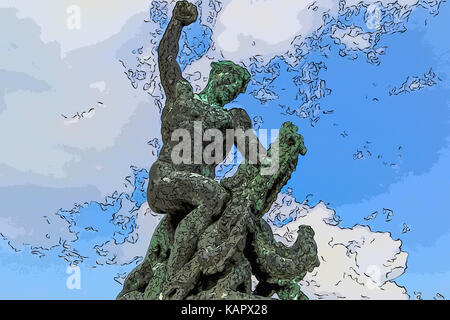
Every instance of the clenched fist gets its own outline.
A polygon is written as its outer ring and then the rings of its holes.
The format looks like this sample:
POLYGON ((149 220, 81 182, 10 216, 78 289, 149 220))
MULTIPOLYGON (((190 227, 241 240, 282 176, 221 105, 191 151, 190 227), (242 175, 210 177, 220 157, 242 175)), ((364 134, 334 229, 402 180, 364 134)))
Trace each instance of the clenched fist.
POLYGON ((183 24, 183 26, 186 26, 194 22, 197 18, 198 14, 197 9, 195 5, 185 0, 181 1, 178 1, 175 6, 173 13, 173 17, 177 20, 183 24))

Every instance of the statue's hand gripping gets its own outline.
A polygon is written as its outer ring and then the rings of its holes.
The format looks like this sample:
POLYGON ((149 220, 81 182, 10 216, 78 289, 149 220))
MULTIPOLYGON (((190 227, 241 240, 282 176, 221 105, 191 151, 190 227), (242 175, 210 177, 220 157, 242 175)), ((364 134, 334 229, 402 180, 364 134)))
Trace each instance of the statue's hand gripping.
POLYGON ((174 9, 173 16, 175 19, 182 23, 183 26, 186 26, 196 21, 198 14, 197 9, 195 5, 185 0, 181 1, 178 1, 174 9))

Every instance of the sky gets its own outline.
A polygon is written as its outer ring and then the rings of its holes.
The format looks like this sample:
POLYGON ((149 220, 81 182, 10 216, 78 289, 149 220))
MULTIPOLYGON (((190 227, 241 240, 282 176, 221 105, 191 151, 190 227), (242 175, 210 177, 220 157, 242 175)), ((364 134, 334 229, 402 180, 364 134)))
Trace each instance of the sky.
MULTIPOLYGON (((284 121, 294 121, 305 140, 308 151, 285 188, 299 204, 306 198, 313 209, 324 202, 340 221, 339 228, 326 229, 339 233, 349 229, 348 239, 356 235, 357 225, 370 226, 365 236, 390 235, 385 250, 400 250, 407 253, 406 269, 395 280, 413 299, 419 291, 424 299, 432 299, 437 293, 450 297, 449 217, 447 213, 450 185, 449 45, 444 33, 450 28, 450 7, 445 1, 381 1, 381 25, 374 29, 369 22, 371 0, 360 4, 349 1, 341 8, 333 1, 308 1, 303 4, 286 0, 277 6, 263 1, 233 1, 196 1, 201 13, 199 20, 185 31, 180 42, 179 62, 197 92, 205 85, 211 60, 230 59, 246 66, 253 75, 246 93, 226 107, 244 107, 251 117, 261 117, 260 128, 279 128, 284 121), (266 19, 245 19, 249 12, 257 12, 266 19), (363 219, 378 211, 373 220, 363 219), (386 209, 392 210, 393 216, 388 219, 386 209), (403 234, 406 225, 411 230, 403 234)), ((0 156, 0 240, 0 278, 5 285, 0 292, 0 298, 63 299, 115 298, 125 275, 141 260, 159 217, 144 206, 148 170, 160 147, 160 113, 164 100, 155 58, 155 49, 170 16, 170 10, 163 1, 136 1, 131 5, 118 1, 77 1, 52 3, 44 1, 29 6, 25 1, 0 0, 0 14, 3 27, 0 61, 0 145, 3 151, 0 156), (68 265, 80 267, 81 288, 68 289, 68 265), (73 3, 80 9, 80 29, 67 29, 67 21, 73 16, 73 3)), ((278 221, 279 226, 294 226, 294 221, 278 221)))

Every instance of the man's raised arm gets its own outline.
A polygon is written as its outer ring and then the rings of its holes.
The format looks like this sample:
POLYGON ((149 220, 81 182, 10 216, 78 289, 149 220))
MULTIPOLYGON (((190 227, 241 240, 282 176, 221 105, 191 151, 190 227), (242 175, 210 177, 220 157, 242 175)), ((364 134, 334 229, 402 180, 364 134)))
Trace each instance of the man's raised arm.
POLYGON ((195 5, 184 0, 176 3, 173 13, 173 15, 163 36, 158 48, 158 61, 161 81, 167 98, 171 98, 175 96, 175 87, 177 80, 182 79, 182 73, 180 67, 176 61, 179 49, 179 41, 181 34, 182 28, 194 22, 197 18, 197 9, 195 5))

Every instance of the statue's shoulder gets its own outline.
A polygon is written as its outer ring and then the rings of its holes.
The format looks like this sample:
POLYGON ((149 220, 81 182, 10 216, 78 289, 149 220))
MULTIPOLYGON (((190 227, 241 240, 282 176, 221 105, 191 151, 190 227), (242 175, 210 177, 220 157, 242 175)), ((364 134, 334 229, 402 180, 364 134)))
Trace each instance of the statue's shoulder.
POLYGON ((193 88, 190 83, 186 80, 182 78, 176 81, 176 96, 178 97, 189 98, 193 98, 194 94, 193 92, 193 88))

